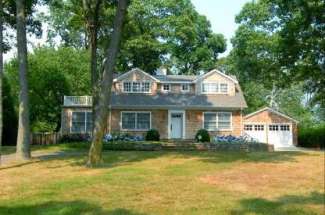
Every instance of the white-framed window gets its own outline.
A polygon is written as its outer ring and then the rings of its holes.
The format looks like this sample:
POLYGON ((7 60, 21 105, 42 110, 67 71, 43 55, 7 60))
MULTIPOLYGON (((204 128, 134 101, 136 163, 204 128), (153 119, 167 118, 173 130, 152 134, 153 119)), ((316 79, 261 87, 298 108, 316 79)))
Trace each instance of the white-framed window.
POLYGON ((220 92, 223 93, 228 93, 228 84, 226 83, 221 83, 220 86, 220 92))
POLYGON ((264 131, 264 125, 254 125, 254 130, 257 131, 264 131))
POLYGON ((123 91, 126 92, 131 92, 132 90, 131 91, 132 87, 132 82, 123 82, 123 91))
POLYGON ((202 83, 202 92, 205 93, 217 93, 219 92, 219 88, 218 83, 202 83))
POLYGON ((232 128, 232 122, 231 124, 232 117, 232 113, 230 112, 205 112, 203 117, 204 117, 203 127, 208 130, 210 131, 223 130, 231 130, 232 128))
POLYGON ((290 131, 290 126, 288 125, 280 125, 280 130, 283 131, 290 131))
POLYGON ((163 84, 162 87, 162 91, 165 92, 169 92, 171 89, 171 85, 169 84, 163 84))
POLYGON ((150 92, 150 88, 151 84, 150 82, 146 82, 132 81, 125 81, 127 82, 123 82, 123 92, 130 93, 148 93, 150 92))
POLYGON ((269 130, 272 131, 278 131, 279 129, 278 125, 269 125, 269 130))
POLYGON ((252 131, 253 129, 253 125, 251 125, 245 124, 244 126, 244 130, 248 131, 252 131))
POLYGON ((184 92, 189 92, 190 90, 190 85, 188 84, 182 84, 181 87, 181 91, 184 92))
POLYGON ((91 133, 92 131, 93 124, 92 121, 92 112, 86 111, 75 111, 73 112, 72 113, 71 128, 71 132, 74 133, 91 133))
POLYGON ((151 112, 121 112, 121 128, 124 130, 149 130, 151 127, 151 112))
POLYGON ((221 130, 227 130, 231 129, 231 113, 229 112, 222 112, 218 113, 218 129, 221 130))

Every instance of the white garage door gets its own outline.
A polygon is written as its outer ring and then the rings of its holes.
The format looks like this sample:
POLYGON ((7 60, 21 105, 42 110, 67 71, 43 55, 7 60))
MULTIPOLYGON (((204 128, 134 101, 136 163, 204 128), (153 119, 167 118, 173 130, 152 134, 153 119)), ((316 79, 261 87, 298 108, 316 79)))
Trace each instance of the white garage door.
POLYGON ((276 147, 288 147, 293 145, 292 138, 292 133, 291 126, 288 124, 272 124, 268 125, 258 124, 245 124, 244 127, 245 133, 259 142, 273 144, 275 148, 276 147))
POLYGON ((268 137, 269 143, 274 145, 274 147, 289 147, 293 145, 292 136, 292 130, 290 125, 288 124, 273 124, 268 126, 269 128, 268 133, 269 139, 268 137))

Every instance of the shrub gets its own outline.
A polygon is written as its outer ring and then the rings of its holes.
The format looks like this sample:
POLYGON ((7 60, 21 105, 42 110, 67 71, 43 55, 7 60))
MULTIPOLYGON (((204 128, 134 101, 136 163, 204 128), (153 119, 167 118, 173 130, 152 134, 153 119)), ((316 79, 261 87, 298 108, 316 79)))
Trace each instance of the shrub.
POLYGON ((90 135, 88 134, 67 134, 63 135, 60 139, 60 142, 66 142, 64 143, 75 142, 81 142, 90 141, 90 135))
POLYGON ((210 142, 210 136, 207 130, 205 129, 202 129, 198 130, 198 131, 195 136, 196 141, 201 142, 210 142))
POLYGON ((147 132, 145 136, 145 140, 148 141, 159 141, 160 139, 160 135, 158 131, 159 130, 153 129, 152 129, 148 131, 147 132))
POLYGON ((298 145, 303 147, 320 148, 325 148, 325 124, 324 124, 314 127, 300 128, 298 131, 298 145))

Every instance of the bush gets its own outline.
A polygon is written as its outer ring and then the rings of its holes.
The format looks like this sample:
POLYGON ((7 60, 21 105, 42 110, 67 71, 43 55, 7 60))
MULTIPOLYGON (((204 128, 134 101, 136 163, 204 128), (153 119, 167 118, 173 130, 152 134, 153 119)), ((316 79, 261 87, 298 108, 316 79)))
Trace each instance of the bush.
POLYGON ((207 130, 205 129, 202 129, 198 130, 198 131, 195 136, 195 140, 199 142, 210 142, 210 136, 207 130))
POLYGON ((60 142, 70 143, 73 142, 81 142, 90 141, 90 137, 91 138, 89 134, 67 134, 63 135, 60 139, 60 142))
POLYGON ((298 131, 298 145, 303 147, 318 148, 325 148, 325 124, 320 125, 315 127, 301 128, 298 131))
POLYGON ((145 140, 148 141, 158 141, 160 140, 160 136, 159 132, 155 129, 152 129, 148 131, 147 132, 145 136, 145 140))

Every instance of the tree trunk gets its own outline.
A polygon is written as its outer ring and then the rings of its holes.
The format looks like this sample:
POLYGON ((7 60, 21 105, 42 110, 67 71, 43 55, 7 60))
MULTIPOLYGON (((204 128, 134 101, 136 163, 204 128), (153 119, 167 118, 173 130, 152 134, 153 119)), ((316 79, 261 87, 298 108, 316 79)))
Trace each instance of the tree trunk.
POLYGON ((90 56, 90 69, 91 77, 92 97, 93 99, 92 108, 93 118, 92 116, 93 123, 95 120, 96 112, 96 108, 98 103, 99 81, 99 72, 97 69, 97 40, 99 24, 99 12, 102 0, 96 0, 95 2, 92 0, 83 0, 83 8, 85 13, 86 29, 88 33, 89 43, 88 41, 89 46, 90 56))
POLYGON ((17 144, 17 148, 16 155, 17 159, 30 159, 30 129, 29 112, 28 93, 27 70, 27 53, 26 30, 26 25, 25 4, 25 0, 16 0, 17 14, 16 13, 17 23, 17 45, 19 68, 19 81, 20 85, 19 98, 19 118, 17 144))
POLYGON ((0 166, 1 164, 2 143, 2 139, 3 125, 3 114, 2 95, 2 91, 3 73, 3 4, 2 0, 0 0, 0 166))
POLYGON ((119 0, 116 15, 114 21, 114 28, 108 50, 107 49, 102 81, 99 94, 98 107, 96 114, 94 125, 92 143, 89 153, 87 165, 91 167, 96 166, 102 163, 102 142, 105 130, 107 126, 107 120, 111 97, 111 93, 113 78, 113 72, 118 52, 119 52, 119 45, 121 37, 123 23, 125 16, 127 8, 127 4, 128 0, 119 0))

